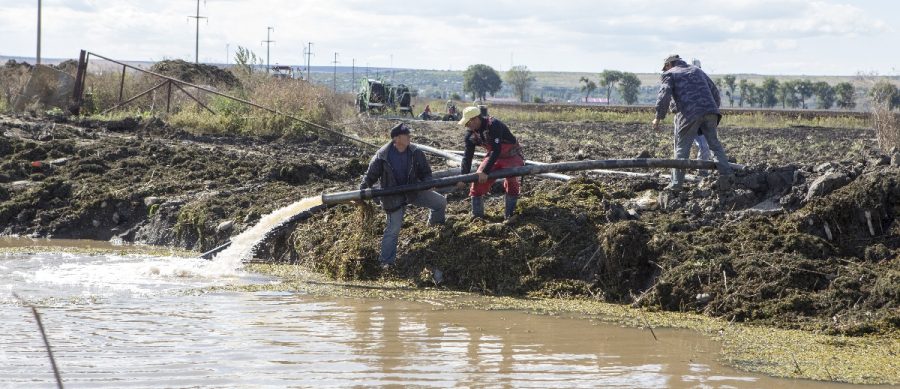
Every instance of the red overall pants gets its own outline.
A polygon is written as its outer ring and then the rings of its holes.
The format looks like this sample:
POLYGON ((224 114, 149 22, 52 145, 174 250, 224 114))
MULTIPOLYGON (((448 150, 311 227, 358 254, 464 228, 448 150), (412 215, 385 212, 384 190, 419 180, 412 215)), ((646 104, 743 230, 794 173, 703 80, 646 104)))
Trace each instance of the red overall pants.
MULTIPOLYGON (((524 166, 524 159, 522 155, 521 148, 518 144, 501 144, 501 154, 495 162, 492 168, 492 172, 503 169, 524 166)), ((483 183, 473 183, 470 189, 470 196, 476 197, 484 195, 488 193, 492 185, 497 180, 493 179, 489 179, 483 183)), ((519 177, 508 177, 504 179, 504 189, 506 194, 510 196, 518 196, 520 191, 520 184, 519 177)), ((489 143, 485 145, 488 155, 484 157, 477 171, 481 172, 488 162, 492 147, 489 143)))

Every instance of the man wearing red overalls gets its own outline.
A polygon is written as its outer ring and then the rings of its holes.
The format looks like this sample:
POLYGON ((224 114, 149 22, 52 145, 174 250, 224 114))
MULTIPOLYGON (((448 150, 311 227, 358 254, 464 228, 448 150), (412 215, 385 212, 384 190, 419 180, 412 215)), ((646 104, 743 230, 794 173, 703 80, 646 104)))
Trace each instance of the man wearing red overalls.
MULTIPOLYGON (((480 107, 466 107, 462 114, 462 118, 459 123, 467 128, 465 139, 465 153, 461 165, 461 174, 468 174, 471 170, 471 166, 476 146, 480 145, 486 149, 487 153, 476 171, 479 177, 478 182, 471 185, 470 192, 473 216, 477 218, 484 218, 484 201, 483 196, 488 193, 495 180, 488 180, 488 174, 495 170, 524 166, 524 159, 521 147, 506 125, 499 120, 482 114, 480 107)), ((520 191, 520 184, 519 177, 509 177, 504 179, 505 201, 505 219, 509 220, 513 216, 520 191)))

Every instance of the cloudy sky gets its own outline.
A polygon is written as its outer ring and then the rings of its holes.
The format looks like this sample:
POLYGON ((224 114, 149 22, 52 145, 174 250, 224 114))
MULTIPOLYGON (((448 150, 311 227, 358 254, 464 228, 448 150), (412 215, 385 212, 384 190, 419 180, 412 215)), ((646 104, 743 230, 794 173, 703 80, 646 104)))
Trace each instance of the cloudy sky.
MULTIPOLYGON (((313 41, 312 65, 330 65, 336 51, 341 65, 371 66, 458 70, 480 62, 504 71, 514 64, 541 71, 597 71, 615 69, 637 72, 658 72, 661 60, 671 52, 702 60, 704 68, 713 73, 741 73, 819 75, 853 75, 860 71, 889 75, 900 73, 900 30, 892 22, 900 13, 900 2, 885 0, 730 0, 655 1, 645 0, 500 0, 496 1, 304 0, 200 0, 200 14, 209 18, 200 22, 200 61, 225 62, 227 48, 246 47, 265 58, 266 26, 272 26, 271 64, 302 64, 304 45, 313 41)), ((194 59, 195 24, 188 16, 196 12, 196 0, 43 0, 43 58, 75 58, 81 48, 121 60, 194 59)), ((0 56, 35 56, 37 0, 0 0, 0 56)))

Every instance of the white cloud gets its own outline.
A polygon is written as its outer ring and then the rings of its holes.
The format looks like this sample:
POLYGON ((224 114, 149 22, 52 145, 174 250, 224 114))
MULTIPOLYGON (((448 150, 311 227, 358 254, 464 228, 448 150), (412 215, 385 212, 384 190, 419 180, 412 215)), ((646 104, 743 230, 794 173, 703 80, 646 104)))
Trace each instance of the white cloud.
MULTIPOLYGON (((327 65, 337 51, 342 65, 349 65, 354 57, 358 65, 389 66, 392 53, 395 66, 445 69, 449 66, 458 69, 479 62, 508 68, 511 52, 516 62, 537 70, 597 70, 608 67, 640 71, 657 71, 659 58, 671 52, 712 59, 721 66, 736 67, 733 71, 755 71, 739 67, 753 57, 780 55, 782 60, 770 61, 786 67, 795 62, 817 66, 810 53, 817 52, 833 59, 832 67, 848 69, 873 66, 886 70, 897 66, 898 54, 887 53, 864 64, 854 64, 855 58, 831 53, 859 50, 872 44, 884 47, 896 41, 896 33, 885 18, 896 13, 900 7, 893 2, 796 0, 697 0, 690 3, 646 0, 564 0, 555 2, 523 0, 433 2, 352 0, 335 2, 304 0, 209 0, 201 4, 201 14, 210 17, 200 23, 200 59, 225 61, 225 45, 246 47, 265 57, 266 26, 273 26, 272 63, 300 63, 305 42, 315 42, 313 64, 327 65)), ((188 16, 196 12, 193 1, 149 0, 44 0, 44 56, 73 57, 81 47, 121 59, 193 58, 195 26, 188 16)), ((0 55, 29 55, 34 52, 34 2, 0 0, 0 55)))

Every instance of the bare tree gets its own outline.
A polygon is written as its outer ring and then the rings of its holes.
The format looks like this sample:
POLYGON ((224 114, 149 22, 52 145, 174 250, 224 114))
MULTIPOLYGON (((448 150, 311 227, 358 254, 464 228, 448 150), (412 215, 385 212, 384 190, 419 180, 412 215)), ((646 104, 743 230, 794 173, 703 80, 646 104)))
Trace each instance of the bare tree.
POLYGON ((581 77, 579 82, 584 82, 582 83, 586 84, 581 87, 581 91, 585 93, 585 103, 587 103, 590 95, 593 91, 597 89, 597 85, 594 81, 590 80, 586 77, 581 77))
POLYGON ((611 102, 611 91, 622 78, 623 75, 622 72, 614 70, 604 70, 599 76, 601 86, 606 88, 607 102, 608 106, 611 102))
POLYGON ((515 93, 519 98, 519 102, 524 102, 526 93, 535 80, 531 73, 525 65, 518 65, 510 68, 506 73, 506 82, 510 84, 515 91, 515 93))
POLYGON ((729 98, 729 106, 733 108, 734 102, 734 94, 736 86, 735 82, 737 78, 733 75, 726 75, 722 78, 725 91, 725 95, 729 98))

